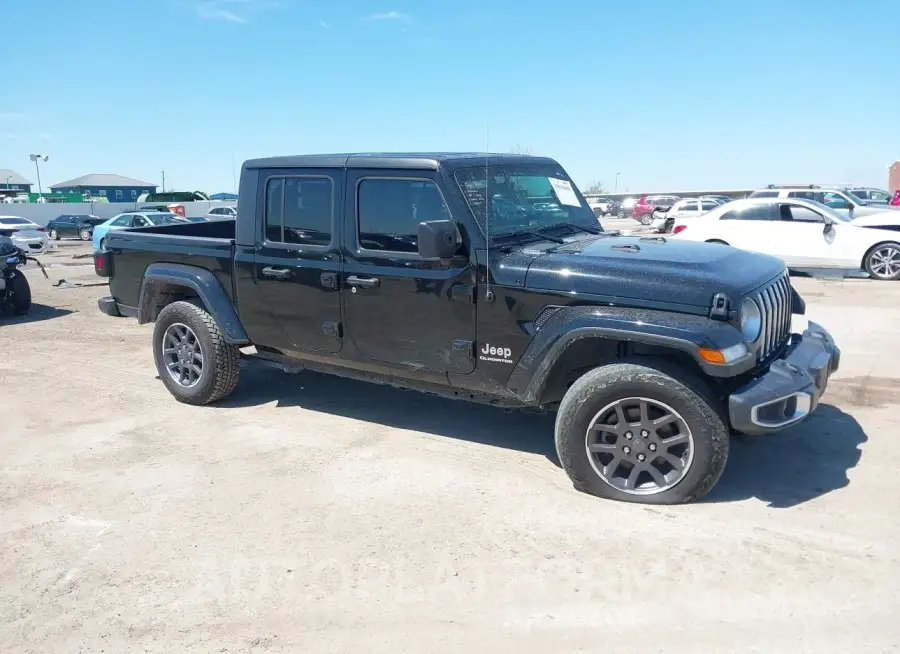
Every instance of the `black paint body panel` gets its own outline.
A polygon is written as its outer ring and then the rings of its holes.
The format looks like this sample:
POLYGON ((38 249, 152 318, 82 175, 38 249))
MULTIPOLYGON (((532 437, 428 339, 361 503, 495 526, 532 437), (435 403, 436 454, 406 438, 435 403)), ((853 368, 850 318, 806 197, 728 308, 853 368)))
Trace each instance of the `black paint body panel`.
POLYGON ((733 324, 708 317, 713 296, 722 292, 739 306, 742 295, 784 272, 782 261, 720 245, 580 233, 569 236, 561 243, 539 239, 525 245, 486 248, 487 240, 453 178, 456 169, 486 164, 557 164, 551 159, 513 155, 433 154, 326 155, 249 160, 242 167, 237 220, 112 231, 106 243, 111 253, 110 293, 116 304, 140 308, 142 320, 155 317, 146 299, 155 285, 179 285, 202 297, 234 343, 252 343, 267 357, 281 357, 345 375, 361 374, 394 380, 400 385, 437 389, 511 405, 540 404, 542 390, 556 362, 572 344, 588 338, 661 347, 690 356, 710 377, 746 374, 748 366, 710 368, 697 358, 697 346, 720 348, 736 344, 742 336, 733 324), (416 254, 362 249, 357 234, 357 191, 359 182, 369 177, 429 180, 437 185, 462 237, 458 255, 448 260, 424 260, 416 254), (326 245, 268 244, 264 237, 264 189, 270 176, 310 174, 331 178, 334 190, 331 242, 326 245), (265 268, 290 271, 278 279, 266 278, 265 268), (371 286, 359 285, 359 279, 377 279, 371 286))

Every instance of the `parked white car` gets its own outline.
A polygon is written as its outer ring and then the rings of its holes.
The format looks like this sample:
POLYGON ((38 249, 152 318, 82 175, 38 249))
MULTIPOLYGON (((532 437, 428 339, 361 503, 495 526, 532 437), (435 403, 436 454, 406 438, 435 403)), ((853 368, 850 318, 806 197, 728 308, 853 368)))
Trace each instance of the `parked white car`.
POLYGON ((892 226, 889 217, 868 216, 865 222, 882 223, 877 227, 860 225, 861 219, 850 221, 846 216, 816 201, 788 198, 752 198, 732 202, 718 207, 701 216, 676 219, 672 232, 674 238, 720 243, 781 258, 791 269, 857 271, 864 270, 873 278, 881 280, 900 280, 900 211, 892 226))
POLYGON ((49 236, 45 228, 27 219, 18 216, 0 215, 0 234, 10 237, 14 245, 31 254, 40 254, 46 252, 49 247, 50 241, 49 236))
POLYGON ((687 218, 699 216, 721 205, 721 201, 713 199, 697 198, 686 198, 678 201, 665 211, 657 210, 653 212, 653 220, 650 226, 657 230, 667 232, 671 230, 674 225, 674 221, 680 218, 687 218))
POLYGON ((210 209, 206 216, 206 220, 222 220, 235 219, 237 212, 236 207, 226 206, 224 207, 214 207, 210 209))

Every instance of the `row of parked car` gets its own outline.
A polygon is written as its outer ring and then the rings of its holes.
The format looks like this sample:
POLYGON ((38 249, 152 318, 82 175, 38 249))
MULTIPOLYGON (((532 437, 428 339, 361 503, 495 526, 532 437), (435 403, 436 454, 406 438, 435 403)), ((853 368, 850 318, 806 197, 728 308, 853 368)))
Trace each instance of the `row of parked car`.
POLYGON ((233 219, 236 214, 236 208, 228 206, 211 208, 208 213, 202 216, 187 216, 184 211, 178 212, 172 211, 163 206, 148 206, 132 211, 127 211, 107 219, 88 214, 64 214, 50 220, 45 227, 21 216, 7 215, 0 216, 0 235, 10 237, 16 246, 33 254, 42 254, 49 249, 51 241, 58 241, 65 238, 74 238, 84 241, 94 241, 95 250, 110 229, 168 224, 180 222, 198 222, 233 219))
POLYGON ((754 192, 746 199, 724 201, 707 208, 701 198, 679 200, 664 211, 654 210, 652 224, 680 239, 717 243, 779 257, 791 270, 816 273, 829 272, 851 277, 863 272, 873 279, 887 281, 900 280, 900 193, 890 194, 880 189, 809 186, 771 186, 754 192))

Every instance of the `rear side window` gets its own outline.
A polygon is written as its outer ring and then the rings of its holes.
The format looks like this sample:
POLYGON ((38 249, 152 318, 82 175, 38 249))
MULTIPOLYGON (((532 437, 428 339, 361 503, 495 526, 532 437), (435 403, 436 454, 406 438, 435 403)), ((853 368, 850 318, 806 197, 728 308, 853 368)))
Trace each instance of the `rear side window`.
POLYGON ((715 201, 701 201, 701 211, 709 211, 719 206, 715 201))
POLYGON ((391 179, 378 179, 370 178, 361 180, 358 187, 358 234, 360 247, 371 250, 413 253, 417 252, 418 223, 425 221, 448 219, 450 214, 439 189, 435 183, 429 180, 391 179))
POLYGON ((778 197, 778 191, 758 191, 752 193, 750 197, 755 198, 771 198, 778 197))
POLYGON ((742 209, 734 210, 728 212, 721 216, 720 220, 736 220, 765 221, 771 219, 771 204, 759 204, 749 206, 742 209))
POLYGON ((305 245, 326 246, 330 244, 332 227, 333 207, 333 181, 327 177, 269 177, 266 187, 265 236, 269 242, 305 245))

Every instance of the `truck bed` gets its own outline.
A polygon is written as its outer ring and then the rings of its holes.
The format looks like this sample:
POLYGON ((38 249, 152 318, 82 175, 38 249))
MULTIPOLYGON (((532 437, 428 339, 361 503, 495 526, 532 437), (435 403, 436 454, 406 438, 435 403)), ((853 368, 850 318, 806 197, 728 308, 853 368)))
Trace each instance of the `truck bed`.
POLYGON ((112 252, 112 275, 110 279, 110 292, 122 304, 133 307, 137 307, 144 273, 149 265, 170 263, 197 266, 213 273, 233 301, 233 260, 235 240, 235 220, 217 220, 208 222, 184 223, 110 231, 106 238, 105 247, 112 252))

